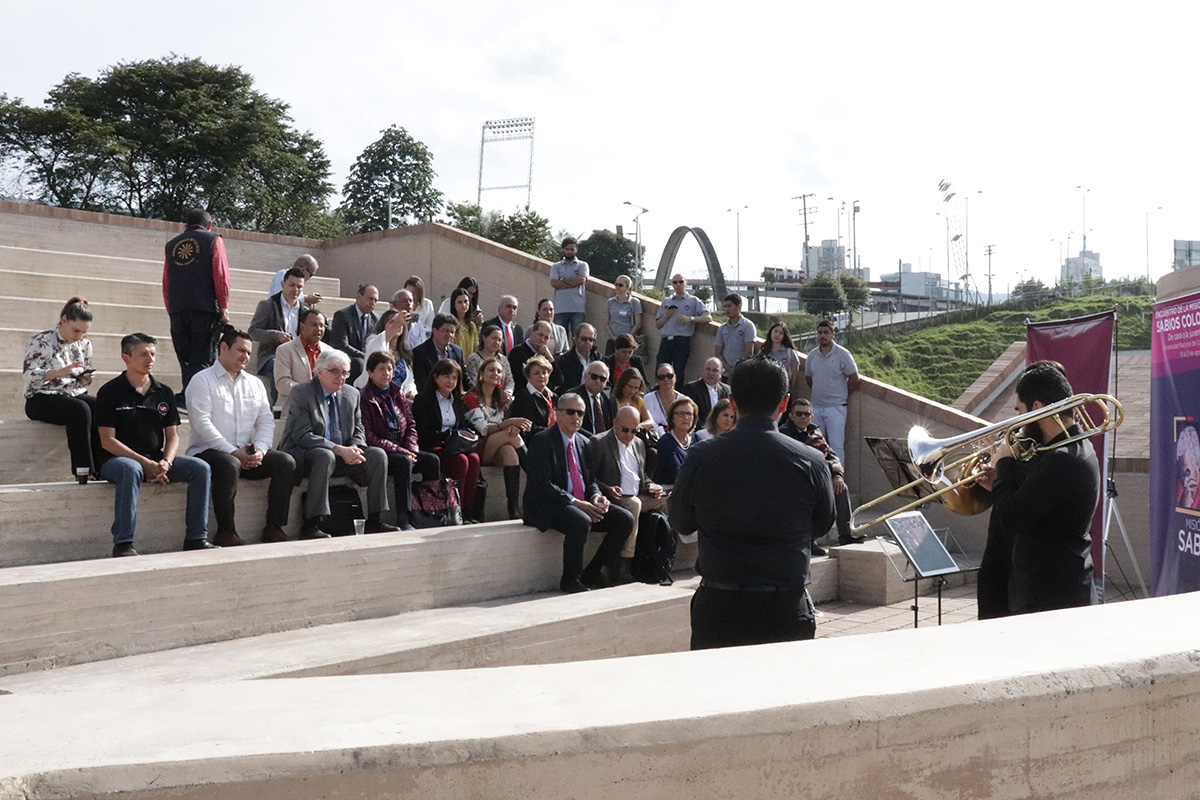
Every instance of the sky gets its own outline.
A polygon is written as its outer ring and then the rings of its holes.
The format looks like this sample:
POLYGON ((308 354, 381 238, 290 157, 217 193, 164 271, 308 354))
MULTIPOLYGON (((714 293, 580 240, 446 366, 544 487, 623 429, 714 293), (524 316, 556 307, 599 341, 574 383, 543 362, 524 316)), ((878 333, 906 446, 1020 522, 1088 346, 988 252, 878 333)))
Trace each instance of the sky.
MULTIPOLYGON (((704 228, 729 276, 758 277, 766 266, 800 266, 804 239, 800 196, 810 195, 809 241, 839 238, 852 247, 848 210, 857 199, 857 260, 875 279, 901 262, 947 275, 947 223, 961 238, 951 254, 950 274, 956 279, 969 267, 974 285, 987 294, 989 244, 993 291, 1003 293, 1023 278, 1054 282, 1063 256, 1079 252, 1086 223, 1088 249, 1099 253, 1106 279, 1169 272, 1173 239, 1200 239, 1196 129, 1200 108, 1189 89, 1197 60, 1190 47, 1200 8, 1186 4, 1066 2, 743 2, 732 5, 666 1, 386 3, 364 0, 239 3, 215 0, 193 7, 129 0, 98 4, 71 1, 5 8, 6 43, 0 50, 0 92, 36 105, 70 72, 95 77, 109 65, 176 54, 245 69, 259 90, 290 105, 294 124, 323 141, 339 190, 355 157, 393 123, 431 148, 438 187, 450 201, 474 201, 477 193, 481 127, 485 120, 535 117, 531 206, 559 230, 585 235, 600 227, 635 232, 632 203, 650 210, 641 216, 646 272, 653 275, 669 233, 679 226, 704 228), (944 203, 941 182, 948 181, 955 197, 944 203)), ((525 183, 527 142, 486 148, 484 185, 525 183)), ((483 207, 511 211, 525 203, 525 191, 484 192, 483 207)), ((706 273, 699 249, 689 238, 675 263, 689 277, 706 273)))

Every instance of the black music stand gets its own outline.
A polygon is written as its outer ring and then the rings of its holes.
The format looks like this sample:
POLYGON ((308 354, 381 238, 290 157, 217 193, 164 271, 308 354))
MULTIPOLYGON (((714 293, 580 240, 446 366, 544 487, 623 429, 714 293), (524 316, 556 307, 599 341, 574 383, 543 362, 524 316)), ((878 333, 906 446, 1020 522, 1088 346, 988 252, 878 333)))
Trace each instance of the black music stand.
POLYGON ((919 588, 921 579, 933 579, 936 585, 938 602, 938 625, 942 625, 942 591, 946 581, 945 576, 979 570, 979 566, 975 559, 966 556, 948 529, 943 529, 941 538, 924 517, 922 512, 914 510, 898 514, 885 521, 891 533, 890 540, 897 544, 905 555, 911 572, 891 561, 902 581, 914 583, 914 628, 919 627, 919 588), (959 556, 951 555, 951 549, 957 552, 959 556))

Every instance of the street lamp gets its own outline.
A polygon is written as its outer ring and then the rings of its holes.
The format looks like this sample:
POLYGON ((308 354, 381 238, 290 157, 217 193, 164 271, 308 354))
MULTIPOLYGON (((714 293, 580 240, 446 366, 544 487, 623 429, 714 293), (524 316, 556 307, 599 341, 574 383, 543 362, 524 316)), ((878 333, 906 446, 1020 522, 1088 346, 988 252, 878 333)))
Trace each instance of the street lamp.
POLYGON ((629 201, 623 203, 640 210, 634 217, 635 227, 635 257, 637 288, 641 290, 643 283, 642 254, 640 227, 640 216, 649 210, 629 201))
MULTIPOLYGON (((846 202, 844 201, 840 201, 833 197, 828 197, 827 200, 839 203, 837 226, 837 243, 840 248, 841 244, 842 235, 841 230, 841 219, 845 212, 846 202)), ((841 268, 844 272, 845 268, 845 255, 843 255, 841 268)))
POLYGON ((857 248, 857 229, 856 218, 860 210, 859 205, 859 200, 856 199, 852 201, 852 212, 851 223, 853 256, 852 257, 852 268, 856 277, 861 277, 861 266, 859 254, 857 248))
MULTIPOLYGON (((1145 215, 1146 219, 1146 276, 1148 283, 1151 279, 1150 272, 1150 244, 1149 221, 1149 217, 1151 210, 1148 210, 1145 215)), ((1163 207, 1160 206, 1152 210, 1155 211, 1162 210, 1163 207)))
POLYGON ((1091 190, 1080 185, 1078 185, 1074 188, 1081 190, 1082 204, 1082 243, 1080 257, 1081 257, 1080 266, 1082 271, 1083 260, 1082 260, 1084 252, 1087 250, 1087 242, 1086 207, 1086 195, 1091 190))
POLYGON ((740 215, 741 211, 750 208, 747 204, 740 209, 727 208, 727 213, 732 212, 736 214, 736 273, 735 282, 740 283, 740 215))

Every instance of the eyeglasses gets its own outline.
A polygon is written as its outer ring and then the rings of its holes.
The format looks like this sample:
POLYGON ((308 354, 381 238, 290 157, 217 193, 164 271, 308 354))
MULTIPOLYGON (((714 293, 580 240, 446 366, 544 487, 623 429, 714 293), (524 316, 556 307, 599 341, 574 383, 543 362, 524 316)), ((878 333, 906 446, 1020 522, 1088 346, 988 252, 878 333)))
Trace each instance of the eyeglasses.
POLYGON ((676 376, 671 373, 666 373, 662 374, 657 374, 656 377, 657 380, 667 380, 672 379, 676 376))
POLYGON ((558 411, 569 416, 582 417, 587 413, 582 409, 567 408, 563 408, 558 411))
POLYGON ((345 377, 349 375, 349 370, 342 369, 324 368, 324 371, 328 374, 337 377, 345 377))
POLYGON ((690 411, 678 411, 673 414, 673 416, 684 417, 695 417, 694 413, 690 411))
POLYGON ((617 432, 623 434, 628 434, 635 433, 637 429, 618 425, 616 428, 617 432))

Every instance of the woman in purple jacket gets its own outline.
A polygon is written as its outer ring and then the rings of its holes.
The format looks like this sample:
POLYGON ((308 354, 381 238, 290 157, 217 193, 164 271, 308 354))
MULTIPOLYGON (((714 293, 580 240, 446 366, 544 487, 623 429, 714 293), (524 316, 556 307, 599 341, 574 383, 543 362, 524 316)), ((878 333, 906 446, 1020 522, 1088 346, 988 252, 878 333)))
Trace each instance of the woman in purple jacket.
POLYGON ((390 473, 394 479, 397 514, 396 524, 403 530, 414 530, 409 515, 411 507, 411 483, 413 471, 419 472, 425 481, 440 479, 440 463, 436 454, 418 450, 418 435, 409 400, 392 380, 395 366, 394 358, 388 351, 376 351, 367 358, 366 367, 369 378, 361 390, 361 410, 367 443, 387 452, 390 473))

